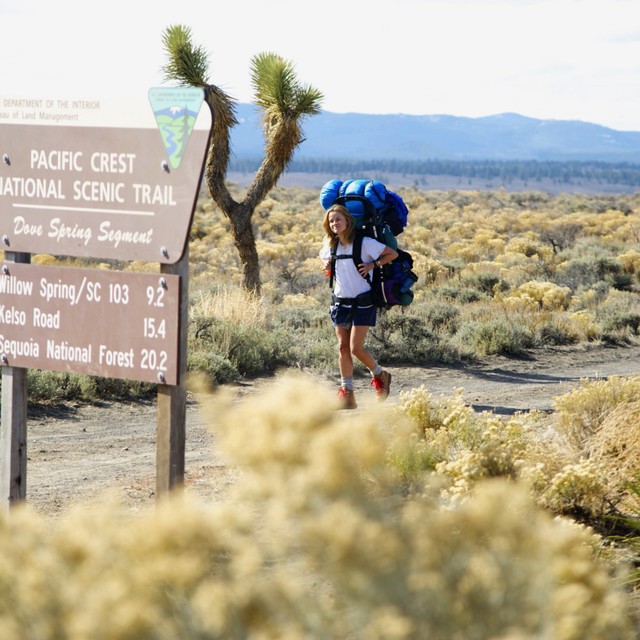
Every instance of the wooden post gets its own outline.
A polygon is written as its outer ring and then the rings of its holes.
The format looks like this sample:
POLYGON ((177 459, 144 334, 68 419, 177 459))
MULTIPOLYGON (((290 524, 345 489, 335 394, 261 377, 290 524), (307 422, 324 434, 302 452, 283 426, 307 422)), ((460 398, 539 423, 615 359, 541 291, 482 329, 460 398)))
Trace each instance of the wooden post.
POLYGON ((181 278, 179 316, 178 374, 176 386, 159 384, 157 395, 157 434, 156 457, 156 497, 159 498, 175 488, 182 486, 184 482, 185 463, 187 346, 189 299, 189 249, 187 240, 187 247, 181 259, 175 265, 161 265, 161 273, 179 275, 181 278))
MULTIPOLYGON (((2 398, 0 428, 0 511, 7 511, 12 507, 26 500, 27 478, 27 369, 8 366, 2 366, 2 398)), ((30 263, 30 257, 28 253, 5 252, 4 262, 10 268, 10 263, 30 263)))

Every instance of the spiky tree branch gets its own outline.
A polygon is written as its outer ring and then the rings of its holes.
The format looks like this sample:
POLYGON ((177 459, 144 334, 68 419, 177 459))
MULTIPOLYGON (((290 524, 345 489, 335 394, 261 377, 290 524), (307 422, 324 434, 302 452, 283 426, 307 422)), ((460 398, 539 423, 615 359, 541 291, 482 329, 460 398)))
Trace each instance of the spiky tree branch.
POLYGON ((175 25, 167 28, 162 38, 168 60, 163 69, 165 80, 204 88, 206 101, 212 113, 214 124, 205 173, 206 182, 212 198, 231 222, 236 246, 243 264, 245 288, 260 292, 259 264, 251 219, 256 208, 274 186, 292 159, 295 150, 304 140, 300 122, 303 117, 319 113, 323 94, 309 85, 301 85, 297 80, 293 65, 276 54, 268 52, 255 55, 251 62, 251 78, 255 93, 254 103, 261 108, 265 147, 264 159, 242 201, 237 203, 231 196, 225 182, 231 152, 230 131, 237 123, 235 112, 236 101, 217 86, 208 82, 208 54, 200 47, 193 46, 191 30, 183 25, 175 25))

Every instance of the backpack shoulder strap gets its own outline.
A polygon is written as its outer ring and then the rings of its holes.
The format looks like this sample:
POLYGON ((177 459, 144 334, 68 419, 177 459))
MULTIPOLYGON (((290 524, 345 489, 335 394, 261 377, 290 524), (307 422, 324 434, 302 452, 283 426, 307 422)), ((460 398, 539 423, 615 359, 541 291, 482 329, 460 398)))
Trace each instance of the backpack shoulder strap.
POLYGON ((362 261, 362 254, 363 234, 360 232, 356 232, 353 242, 352 258, 357 268, 362 261))
POLYGON ((330 251, 330 258, 329 281, 329 287, 333 290, 333 286, 335 271, 335 264, 336 258, 337 246, 331 246, 330 251))
MULTIPOLYGON (((361 231, 357 231, 353 243, 353 249, 352 258, 357 269, 362 262, 362 247, 364 235, 361 231)), ((363 278, 371 284, 371 279, 369 273, 363 278)))
POLYGON ((353 258, 353 254, 345 254, 337 255, 337 244, 331 247, 330 252, 330 259, 329 282, 329 287, 333 290, 333 285, 335 273, 335 268, 336 260, 341 259, 349 259, 353 258))

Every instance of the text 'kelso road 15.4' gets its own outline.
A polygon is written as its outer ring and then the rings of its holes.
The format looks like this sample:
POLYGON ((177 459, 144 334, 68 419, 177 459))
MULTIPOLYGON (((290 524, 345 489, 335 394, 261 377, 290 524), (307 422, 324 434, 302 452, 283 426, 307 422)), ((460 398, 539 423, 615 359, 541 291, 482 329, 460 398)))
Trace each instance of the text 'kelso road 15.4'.
POLYGON ((3 366, 33 368, 176 385, 178 373, 178 312, 180 296, 180 276, 165 274, 161 275, 34 265, 6 262, 0 274, 0 358, 3 366))

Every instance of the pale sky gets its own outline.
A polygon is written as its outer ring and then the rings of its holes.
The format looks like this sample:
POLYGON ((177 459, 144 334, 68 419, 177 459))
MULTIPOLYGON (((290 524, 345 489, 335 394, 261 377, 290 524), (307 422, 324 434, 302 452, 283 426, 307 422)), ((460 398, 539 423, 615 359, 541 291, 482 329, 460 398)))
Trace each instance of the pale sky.
POLYGON ((146 103, 149 88, 163 85, 160 69, 164 61, 161 32, 169 25, 182 24, 192 28, 195 42, 210 52, 210 82, 219 86, 241 102, 251 102, 250 61, 254 54, 270 50, 293 62, 300 81, 324 92, 323 110, 334 112, 429 115, 440 114, 476 117, 512 112, 533 118, 587 121, 620 130, 640 131, 640 0, 371 0, 323 0, 315 3, 298 0, 229 0, 205 2, 201 0, 0 0, 0 97, 97 99, 126 103, 146 103))

